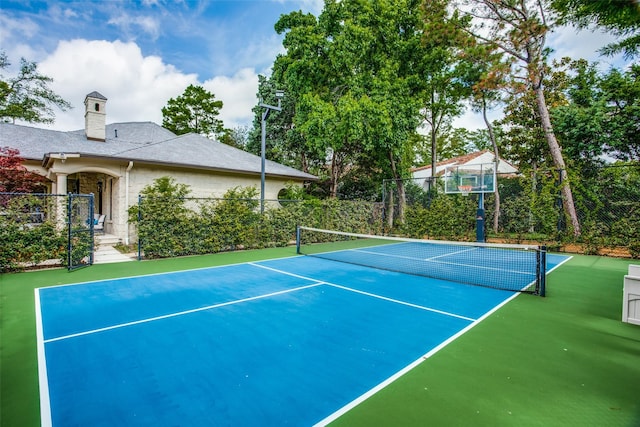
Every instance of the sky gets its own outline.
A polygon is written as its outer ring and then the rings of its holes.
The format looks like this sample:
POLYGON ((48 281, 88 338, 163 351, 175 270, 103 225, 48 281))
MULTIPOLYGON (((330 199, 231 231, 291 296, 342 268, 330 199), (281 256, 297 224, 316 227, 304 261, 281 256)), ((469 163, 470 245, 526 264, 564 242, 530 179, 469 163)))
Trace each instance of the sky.
MULTIPOLYGON (((136 1, 114 0, 92 1, 83 0, 73 1, 0 0, 0 49, 6 53, 13 66, 1 73, 8 78, 23 59, 36 62, 40 73, 53 78, 50 88, 73 106, 68 112, 55 111, 56 119, 54 125, 38 126, 63 131, 75 130, 84 128, 84 99, 87 94, 97 91, 107 98, 107 123, 149 121, 162 124, 161 110, 170 98, 180 96, 189 84, 201 85, 223 103, 219 118, 223 120, 225 127, 251 126, 253 118, 252 108, 257 104, 258 75, 268 76, 274 60, 279 53, 285 53, 282 44, 283 35, 275 34, 274 25, 280 16, 298 10, 319 15, 324 4, 323 0, 148 0, 136 1)), ((549 46, 555 50, 557 56, 570 56, 620 66, 619 59, 600 58, 595 51, 612 40, 609 36, 588 31, 577 32, 569 27, 549 37, 549 46)), ((456 126, 472 129, 483 127, 482 118, 469 111, 456 121, 456 126)))

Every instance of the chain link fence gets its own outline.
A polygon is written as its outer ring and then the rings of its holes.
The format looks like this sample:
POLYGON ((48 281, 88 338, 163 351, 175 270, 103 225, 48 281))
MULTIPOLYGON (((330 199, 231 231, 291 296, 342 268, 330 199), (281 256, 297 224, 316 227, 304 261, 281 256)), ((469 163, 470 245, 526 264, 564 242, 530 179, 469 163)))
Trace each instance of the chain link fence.
MULTIPOLYGON (((571 186, 581 229, 578 235, 569 227, 560 192, 559 170, 541 170, 528 174, 498 176, 499 207, 496 211, 496 194, 487 194, 483 197, 486 214, 486 233, 488 241, 515 242, 538 242, 547 244, 551 249, 589 254, 597 254, 640 258, 640 165, 613 165, 570 175, 571 186)), ((393 219, 394 227, 413 237, 441 238, 459 240, 471 240, 475 239, 476 211, 479 206, 479 197, 476 193, 466 196, 455 194, 444 194, 443 179, 438 176, 434 181, 421 179, 403 181, 407 201, 404 218, 398 217, 397 194, 398 187, 397 182, 389 181, 385 183, 385 203, 388 223, 393 219)))
POLYGON ((144 259, 215 253, 235 250, 285 246, 295 243, 296 226, 301 225, 312 227, 338 229, 360 233, 381 233, 382 205, 378 203, 360 201, 346 202, 335 200, 266 200, 264 214, 260 214, 260 199, 236 198, 144 197, 140 195, 138 204, 129 210, 129 222, 135 224, 138 237, 138 259, 144 259))
POLYGON ((62 266, 72 269, 93 263, 93 229, 91 220, 93 212, 93 195, 71 195, 11 193, 0 193, 0 273, 28 268, 62 266))
MULTIPOLYGON (((442 178, 432 180, 403 180, 405 205, 401 205, 397 181, 385 180, 382 202, 331 200, 267 200, 265 213, 260 215, 260 200, 252 198, 209 199, 181 197, 140 197, 138 203, 129 210, 129 222, 136 227, 139 259, 215 253, 225 251, 290 245, 294 242, 297 225, 365 234, 392 234, 420 238, 472 241, 476 239, 476 215, 479 204, 479 195, 444 194, 442 178)), ((558 171, 540 170, 533 173, 498 177, 499 210, 496 210, 496 194, 486 194, 483 199, 486 216, 486 241, 545 244, 552 250, 640 258, 640 164, 598 168, 570 176, 574 199, 582 231, 576 235, 570 227, 563 208, 558 171)), ((71 268, 93 264, 93 195, 69 195, 0 193, 0 272, 36 266, 63 265, 71 268)))

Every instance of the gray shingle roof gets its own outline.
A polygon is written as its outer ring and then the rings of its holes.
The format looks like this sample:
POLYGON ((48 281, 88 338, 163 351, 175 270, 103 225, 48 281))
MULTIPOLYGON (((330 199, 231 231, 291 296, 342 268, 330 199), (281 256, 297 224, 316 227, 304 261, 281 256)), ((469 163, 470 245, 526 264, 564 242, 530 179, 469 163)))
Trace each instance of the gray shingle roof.
MULTIPOLYGON (((76 153, 83 157, 106 157, 157 164, 167 164, 191 168, 199 168, 251 174, 261 173, 261 161, 260 157, 224 144, 213 141, 195 133, 178 136, 156 124, 151 122, 110 123, 106 128, 106 140, 102 142, 87 140, 84 130, 63 132, 4 123, 0 123, 0 145, 19 149, 22 158, 41 161, 51 153, 76 153)), ((275 162, 267 160, 265 170, 267 175, 307 180, 316 180, 314 176, 275 162)))
POLYGON ((86 98, 92 97, 93 98, 101 99, 106 101, 108 99, 97 91, 94 91, 87 95, 86 94, 86 98))

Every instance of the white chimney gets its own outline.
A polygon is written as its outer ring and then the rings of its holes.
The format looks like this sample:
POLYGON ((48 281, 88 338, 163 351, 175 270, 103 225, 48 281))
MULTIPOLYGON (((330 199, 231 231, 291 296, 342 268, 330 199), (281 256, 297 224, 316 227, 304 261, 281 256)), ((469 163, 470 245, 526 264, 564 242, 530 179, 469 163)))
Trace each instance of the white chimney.
POLYGON ((95 91, 86 96, 84 103, 85 103, 85 132, 87 139, 104 142, 106 138, 106 104, 107 98, 95 91))

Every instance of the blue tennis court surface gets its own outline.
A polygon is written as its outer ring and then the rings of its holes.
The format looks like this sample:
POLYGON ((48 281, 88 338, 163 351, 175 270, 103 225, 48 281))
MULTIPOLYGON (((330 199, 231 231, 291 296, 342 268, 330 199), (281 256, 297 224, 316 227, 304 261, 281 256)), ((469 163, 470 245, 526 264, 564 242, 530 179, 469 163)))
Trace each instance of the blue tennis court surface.
MULTIPOLYGON (((42 424, 57 426, 279 426, 284 425, 307 426, 325 422, 340 410, 406 370, 515 295, 511 292, 372 269, 310 257, 297 257, 254 263, 36 289, 36 305, 42 424)), ((547 270, 565 261, 567 257, 548 255, 547 270)))

